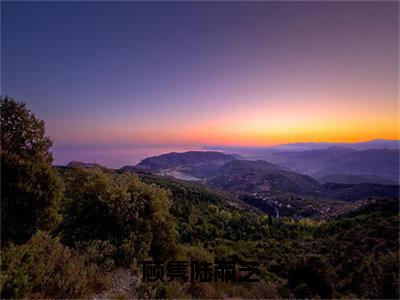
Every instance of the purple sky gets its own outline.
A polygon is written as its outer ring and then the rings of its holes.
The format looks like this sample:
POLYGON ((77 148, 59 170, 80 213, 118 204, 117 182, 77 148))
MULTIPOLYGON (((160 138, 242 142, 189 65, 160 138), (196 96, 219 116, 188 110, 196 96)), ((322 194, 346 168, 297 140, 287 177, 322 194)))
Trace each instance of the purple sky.
POLYGON ((166 145, 177 147, 189 145, 264 145, 300 141, 356 141, 377 138, 398 138, 398 29, 399 15, 398 2, 309 2, 206 2, 121 2, 117 3, 105 2, 2 2, 1 92, 24 102, 46 122, 48 132, 55 141, 56 160, 66 155, 61 149, 83 149, 87 147, 114 147, 118 145, 166 145))

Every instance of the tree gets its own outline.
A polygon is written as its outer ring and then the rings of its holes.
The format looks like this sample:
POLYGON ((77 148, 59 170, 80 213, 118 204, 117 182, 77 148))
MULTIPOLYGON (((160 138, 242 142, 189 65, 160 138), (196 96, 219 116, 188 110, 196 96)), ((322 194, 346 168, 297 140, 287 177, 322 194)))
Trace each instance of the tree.
POLYGON ((52 156, 49 150, 52 144, 49 138, 45 136, 45 129, 44 122, 38 119, 29 111, 24 103, 17 102, 8 97, 1 97, 0 103, 1 119, 1 149, 0 153, 1 159, 1 241, 6 242, 12 241, 18 243, 22 243, 28 240, 38 229, 51 230, 58 224, 60 216, 58 212, 60 199, 62 194, 62 182, 57 173, 52 166, 52 156))
POLYGON ((23 160, 52 163, 52 156, 49 150, 52 145, 52 142, 49 137, 45 136, 45 125, 44 121, 37 119, 35 115, 27 108, 25 103, 18 102, 6 96, 1 98, 1 151, 9 155, 14 155, 23 160))
POLYGON ((87 169, 76 167, 65 173, 64 178, 66 187, 63 208, 63 221, 60 227, 62 237, 67 244, 72 245, 77 242, 83 242, 95 240, 108 241, 118 250, 115 259, 118 264, 126 264, 144 258, 149 254, 159 259, 168 256, 174 249, 177 235, 174 222, 169 212, 171 203, 168 191, 140 181, 137 176, 130 174, 115 174, 99 169, 87 169))

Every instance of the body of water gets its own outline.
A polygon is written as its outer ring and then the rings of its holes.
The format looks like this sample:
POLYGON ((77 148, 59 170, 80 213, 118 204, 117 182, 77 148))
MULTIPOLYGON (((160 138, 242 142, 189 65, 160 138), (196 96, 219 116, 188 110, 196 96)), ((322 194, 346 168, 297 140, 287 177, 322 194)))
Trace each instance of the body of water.
POLYGON ((206 150, 206 148, 197 146, 156 145, 146 145, 112 146, 100 146, 64 145, 55 145, 51 150, 53 154, 55 165, 66 165, 71 161, 77 161, 90 163, 94 162, 103 166, 116 169, 126 165, 135 165, 145 158, 171 152, 183 152, 193 150, 206 150))

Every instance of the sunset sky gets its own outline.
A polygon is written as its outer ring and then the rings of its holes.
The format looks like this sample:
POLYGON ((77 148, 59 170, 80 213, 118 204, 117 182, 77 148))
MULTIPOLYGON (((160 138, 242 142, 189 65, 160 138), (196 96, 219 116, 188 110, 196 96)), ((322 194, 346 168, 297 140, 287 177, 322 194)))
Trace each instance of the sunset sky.
POLYGON ((398 101, 399 2, 221 2, 215 3, 131 2, 109 3, 102 2, 58 3, 2 3, 1 93, 23 101, 47 124, 47 130, 57 145, 109 145, 142 144, 209 145, 271 145, 281 143, 305 141, 362 141, 377 138, 399 138, 398 101))

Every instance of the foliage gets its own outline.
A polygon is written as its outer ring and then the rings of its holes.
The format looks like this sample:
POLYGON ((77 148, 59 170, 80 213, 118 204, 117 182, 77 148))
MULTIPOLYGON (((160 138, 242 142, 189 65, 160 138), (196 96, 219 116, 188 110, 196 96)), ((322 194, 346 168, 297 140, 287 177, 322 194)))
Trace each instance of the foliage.
MULTIPOLYGON (((399 294, 398 287, 399 270, 398 265, 399 252, 398 239, 399 217, 398 213, 399 203, 397 199, 385 199, 371 200, 359 209, 338 217, 332 220, 321 222, 310 219, 295 220, 287 218, 276 219, 237 207, 233 201, 218 192, 202 189, 196 185, 150 175, 140 174, 145 180, 171 189, 173 202, 171 211, 178 221, 179 233, 179 242, 184 244, 179 250, 183 258, 220 256, 236 260, 255 260, 261 263, 261 275, 263 286, 275 283, 279 297, 318 298, 345 297, 382 298, 397 299, 399 294), (188 255, 184 249, 190 249, 195 255, 188 255)), ((197 291, 187 291, 194 297, 219 297, 211 292, 201 292, 197 291)))
POLYGON ((27 241, 38 229, 47 230, 53 229, 59 221, 58 211, 60 198, 62 194, 62 182, 51 165, 52 157, 49 149, 51 142, 44 134, 44 122, 38 119, 26 108, 25 104, 16 102, 8 97, 1 97, 1 169, 2 173, 1 180, 1 205, 1 217, 2 221, 1 232, 2 243, 12 241, 19 243, 27 241))
POLYGON ((317 295, 325 299, 334 297, 334 289, 332 285, 334 277, 334 269, 327 263, 323 257, 316 255, 308 255, 303 257, 298 261, 293 269, 289 271, 288 283, 288 287, 293 289, 296 297, 308 297, 317 295))
POLYGON ((86 297, 96 290, 106 287, 107 283, 101 278, 99 278, 98 267, 94 264, 86 264, 83 256, 76 252, 62 245, 58 238, 54 238, 46 233, 38 231, 26 244, 20 246, 16 246, 12 244, 6 249, 2 249, 1 260, 1 298, 49 298, 53 297, 62 298, 71 298, 86 297))
POLYGON ((114 267, 114 261, 113 257, 114 257, 116 251, 116 247, 112 245, 109 241, 93 240, 92 241, 80 242, 76 243, 75 247, 77 250, 83 257, 86 264, 94 264, 101 268, 102 270, 107 271, 111 271, 114 267))
POLYGON ((399 254, 399 203, 397 199, 389 200, 382 199, 378 201, 374 201, 358 210, 350 213, 335 220, 322 225, 316 233, 317 241, 310 245, 314 252, 324 255, 335 269, 339 280, 337 289, 339 293, 346 295, 353 294, 366 298, 399 298, 399 270, 398 266, 399 254))
POLYGON ((118 263, 127 263, 144 258, 148 253, 159 258, 169 255, 174 251, 176 236, 175 224, 169 213, 170 201, 168 192, 153 185, 143 183, 136 176, 129 174, 114 174, 98 169, 74 168, 64 174, 65 188, 65 198, 63 204, 63 221, 60 227, 60 233, 66 243, 70 245, 76 242, 99 240, 111 243, 116 249, 115 258, 118 263))
POLYGON ((20 159, 30 161, 52 163, 52 156, 49 150, 52 145, 52 143, 49 137, 45 136, 45 125, 44 121, 37 119, 35 115, 27 108, 25 104, 21 102, 17 102, 11 98, 2 96, 0 100, 1 112, 1 147, 2 151, 10 155, 15 155, 20 159))

